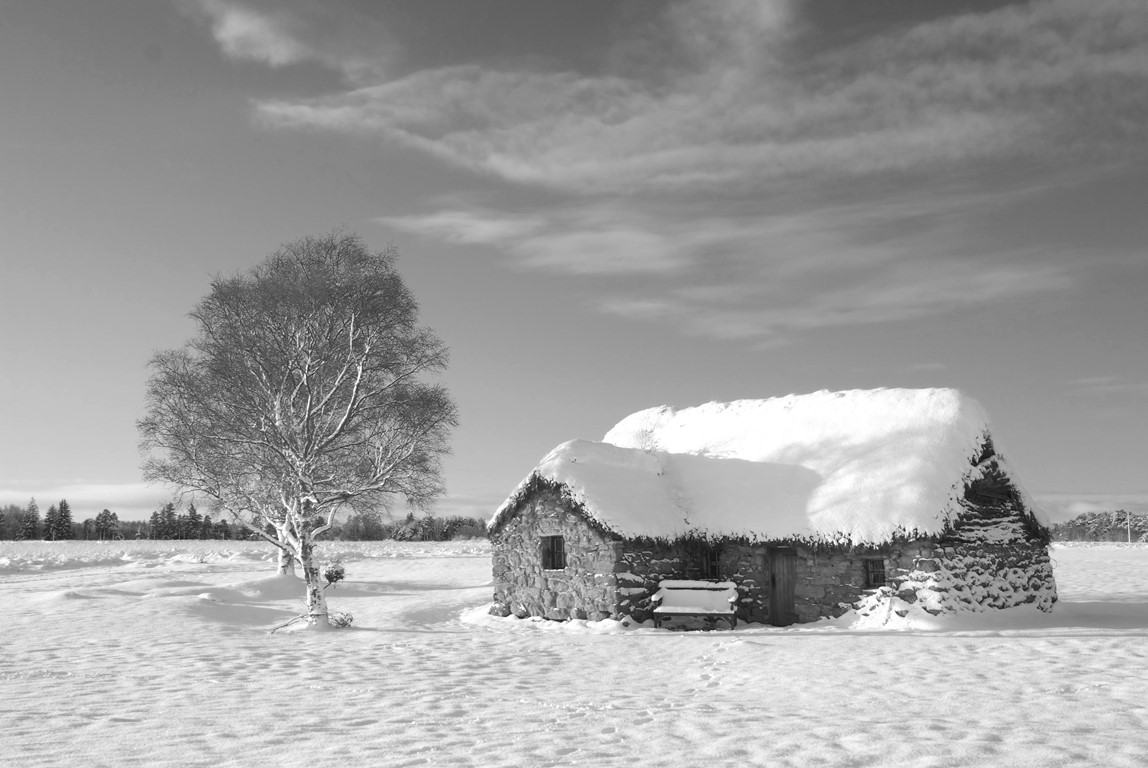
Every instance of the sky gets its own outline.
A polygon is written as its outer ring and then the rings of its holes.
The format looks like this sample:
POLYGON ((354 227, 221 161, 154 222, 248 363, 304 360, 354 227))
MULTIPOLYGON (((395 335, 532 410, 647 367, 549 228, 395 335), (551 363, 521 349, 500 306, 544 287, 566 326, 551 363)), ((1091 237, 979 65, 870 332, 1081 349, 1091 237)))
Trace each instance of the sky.
POLYGON ((401 273, 453 355, 444 380, 458 402, 461 419, 445 469, 448 491, 435 513, 488 516, 551 448, 571 438, 599 439, 621 418, 642 408, 871 387, 957 387, 978 400, 991 415, 995 438, 1031 492, 1054 519, 1115 507, 1148 512, 1148 132, 1148 5, 1141 0, 1039 1, 784 0, 403 2, 203 0, 13 0, 0 23, 0 362, 0 504, 69 500, 77 520, 109 507, 123 518, 145 517, 172 492, 141 483, 137 431, 151 355, 183 344, 196 330, 187 316, 216 275, 248 270, 283 243, 345 225, 375 249, 396 246, 401 273))

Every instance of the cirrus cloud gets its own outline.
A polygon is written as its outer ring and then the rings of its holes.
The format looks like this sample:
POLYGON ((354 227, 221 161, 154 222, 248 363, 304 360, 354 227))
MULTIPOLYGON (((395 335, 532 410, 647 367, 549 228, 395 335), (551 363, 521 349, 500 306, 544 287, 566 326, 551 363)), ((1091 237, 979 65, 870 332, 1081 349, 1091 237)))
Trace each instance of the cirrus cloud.
POLYGON ((377 134, 460 166, 516 182, 584 193, 753 188, 773 180, 811 174, 832 176, 940 168, 968 160, 1041 156, 1071 148, 1077 153, 1122 152, 1147 138, 1143 119, 1148 113, 1148 7, 1136 0, 1048 1, 949 17, 869 37, 838 50, 818 51, 799 45, 801 30, 785 2, 731 2, 719 13, 712 3, 674 4, 663 23, 685 54, 657 77, 623 71, 591 74, 460 65, 415 72, 399 79, 308 99, 259 100, 256 110, 265 124, 377 134))
POLYGON ((222 52, 229 58, 257 62, 276 68, 311 62, 338 72, 348 84, 371 82, 387 75, 397 54, 397 46, 385 27, 347 0, 328 0, 322 4, 294 0, 175 0, 187 14, 206 22, 222 52))
POLYGON ((213 35, 225 54, 232 58, 254 60, 276 67, 287 65, 313 58, 315 53, 289 32, 289 21, 282 16, 271 15, 222 0, 199 0, 198 6, 210 19, 213 35))
POLYGON ((858 204, 777 213, 757 217, 701 211, 695 206, 625 208, 595 204, 517 215, 483 208, 384 218, 379 221, 401 231, 452 242, 486 246, 513 256, 519 268, 543 269, 557 274, 610 278, 591 292, 590 304, 599 311, 633 320, 668 323, 691 335, 775 344, 800 331, 906 320, 1070 289, 1079 270, 1049 262, 1045 251, 977 252, 956 232, 950 233, 948 247, 935 244, 937 224, 917 232, 911 221, 937 215, 927 202, 903 200, 888 210, 858 204))
MULTIPOLYGON (((392 77, 347 77, 347 87, 309 98, 255 98, 259 125, 278 129, 307 128, 374 138, 488 178, 503 194, 461 204, 422 200, 419 211, 379 220, 401 231, 507 253, 517 267, 599 279, 589 302, 599 311, 630 318, 670 322, 691 334, 768 343, 811 329, 906 320, 1069 289, 1082 278, 1073 254, 1063 247, 995 242, 981 231, 1000 207, 1069 180, 1076 183, 1148 154, 1148 7, 1140 0, 1039 0, 989 9, 937 11, 930 20, 872 27, 833 46, 821 44, 800 3, 784 0, 697 0, 666 4, 657 19, 630 27, 598 68, 506 61, 457 61, 392 77), (524 191, 543 192, 520 206, 524 191)), ((364 48, 308 42, 308 56, 344 73, 369 71, 357 59, 364 48)), ((236 0, 197 0, 207 7, 236 0)))

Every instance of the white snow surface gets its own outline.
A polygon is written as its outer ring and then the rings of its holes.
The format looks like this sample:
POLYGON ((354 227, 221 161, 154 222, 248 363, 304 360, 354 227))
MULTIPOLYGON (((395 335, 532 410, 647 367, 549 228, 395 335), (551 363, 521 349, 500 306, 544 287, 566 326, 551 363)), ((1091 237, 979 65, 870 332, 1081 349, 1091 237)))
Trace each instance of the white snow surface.
POLYGON ((565 767, 628 768, 653 762, 673 768, 695 765, 851 768, 1017 768, 1142 767, 1148 756, 1148 546, 1055 546, 1053 554, 1061 600, 1051 615, 1023 608, 932 620, 897 631, 860 630, 854 617, 782 629, 754 624, 708 632, 674 631, 636 623, 504 619, 486 615, 492 594, 488 543, 324 543, 318 556, 342 559, 348 576, 327 594, 332 608, 355 614, 350 630, 267 635, 267 630, 302 609, 302 586, 298 579, 273 577, 274 556, 267 545, 243 542, 0 543, 0 645, 0 765, 26 767, 190 768, 358 766, 481 768, 565 767))
MULTIPOLYGON (((531 472, 564 485, 590 516, 608 529, 627 537, 673 538, 688 533, 717 537, 731 535, 765 540, 791 537, 879 544, 900 532, 939 533, 957 511, 957 500, 976 470, 972 463, 989 428, 988 416, 978 402, 954 389, 879 389, 830 392, 709 404, 678 410, 665 406, 633 413, 614 426, 600 442, 573 440, 558 446, 531 472)), ((492 525, 511 510, 519 494, 517 489, 491 520, 492 525)))
POLYGON ((671 614, 680 613, 716 613, 731 614, 735 613, 738 594, 736 585, 732 582, 709 582, 693 580, 663 580, 652 598, 657 604, 653 613, 671 614))

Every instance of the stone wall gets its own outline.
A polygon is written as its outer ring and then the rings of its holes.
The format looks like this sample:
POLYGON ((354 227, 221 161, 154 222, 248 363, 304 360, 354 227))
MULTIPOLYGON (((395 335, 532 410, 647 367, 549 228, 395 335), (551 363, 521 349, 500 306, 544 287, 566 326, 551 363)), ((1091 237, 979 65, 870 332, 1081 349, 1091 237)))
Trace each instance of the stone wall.
POLYGON ((1048 612, 1057 598, 1051 563, 1046 546, 1037 542, 1025 541, 978 543, 957 540, 927 538, 893 544, 878 553, 820 552, 799 546, 795 606, 799 624, 839 616, 856 607, 867 615, 877 610, 895 611, 903 617, 914 607, 933 615, 966 611, 981 611, 1030 604, 1048 612), (883 560, 887 588, 877 591, 864 589, 864 559, 876 555, 883 560), (886 605, 891 599, 897 605, 886 605))
MULTIPOLYGON (((833 618, 864 605, 871 611, 874 596, 896 597, 900 612, 913 605, 932 614, 1007 608, 1030 603, 1048 611, 1057 598, 1047 547, 1037 542, 1015 539, 1009 543, 925 538, 857 551, 796 546, 794 607, 798 624, 833 618), (884 567, 887 586, 882 590, 865 589, 865 559, 880 558, 884 567)), ((640 621, 651 617, 649 597, 656 591, 658 582, 666 578, 701 578, 697 559, 688 547, 675 544, 640 546, 625 542, 621 557, 624 567, 618 574, 618 610, 640 621)), ((770 622, 770 554, 767 545, 725 542, 721 547, 719 579, 735 582, 739 591, 739 621, 766 623, 770 622)))
MULTIPOLYGON (((638 542, 626 541, 621 556, 624 567, 618 574, 618 611, 642 621, 652 618, 650 598, 657 590, 662 579, 704 579, 698 542, 687 541, 670 543, 638 542)), ((719 550, 718 558, 719 580, 735 582, 739 592, 737 619, 744 622, 766 622, 768 615, 770 577, 765 546, 720 541, 715 545, 719 550)))
POLYGON ((960 511, 944 535, 891 544, 884 554, 887 588, 859 596, 855 605, 862 616, 906 617, 916 609, 931 615, 1010 608, 1030 604, 1043 611, 1050 611, 1058 596, 1047 546, 1047 531, 1037 522, 1008 476, 1001 469, 989 442, 977 467, 979 477, 967 486, 960 502, 960 511))
POLYGON ((864 553, 797 547, 797 584, 795 590, 795 607, 798 623, 806 623, 825 618, 835 618, 850 610, 864 596, 865 560, 874 557, 882 560, 885 566, 886 577, 890 574, 895 554, 887 551, 868 551, 864 553))
POLYGON ((492 536, 494 603, 490 612, 496 615, 538 616, 558 620, 573 618, 599 620, 616 615, 617 583, 615 572, 619 567, 621 545, 589 526, 581 515, 571 510, 556 490, 542 490, 529 496, 492 536), (564 538, 567 568, 560 570, 542 569, 542 536, 559 535, 564 538))
MULTIPOLYGON (((1056 600, 1056 588, 1046 544, 1016 495, 988 500, 973 487, 951 531, 944 535, 891 543, 879 549, 855 551, 796 546, 794 608, 799 624, 839 616, 855 607, 862 615, 905 616, 914 609, 936 614, 1033 604, 1046 612, 1056 600), (887 586, 876 590, 864 590, 865 560, 876 557, 883 561, 887 586)), ((500 615, 537 616, 555 619, 652 618, 650 599, 662 579, 704 579, 698 539, 663 543, 618 540, 591 527, 579 513, 570 509, 556 488, 532 491, 493 534, 494 604, 490 612, 500 615), (541 536, 563 535, 566 554, 566 569, 542 570, 541 536)), ((739 590, 739 621, 764 623, 770 620, 771 555, 768 544, 719 541, 718 578, 736 583, 739 590)))
POLYGON ((1025 604, 1034 604, 1042 611, 1050 611, 1057 598, 1051 563, 1046 546, 1022 543, 1007 544, 995 543, 978 545, 951 541, 923 542, 903 548, 890 587, 899 604, 893 609, 903 616, 912 605, 934 615, 967 611, 1009 608, 1025 604))
POLYGON ((857 607, 862 616, 906 617, 915 609, 934 615, 1008 608, 1030 604, 1043 611, 1050 611, 1058 597, 1046 541, 1013 490, 1005 488, 1002 496, 995 498, 986 497, 975 483, 966 493, 961 512, 949 533, 935 539, 921 539, 895 547, 887 563, 889 587, 857 607))
POLYGON ((739 593, 738 608, 738 621, 766 623, 769 618, 769 603, 770 573, 767 551, 764 546, 727 542, 721 545, 721 555, 719 559, 720 578, 737 583, 739 593))
POLYGON ((636 621, 644 621, 652 618, 652 607, 650 599, 657 590, 659 582, 664 579, 677 579, 700 578, 698 563, 687 556, 681 547, 659 543, 626 541, 622 545, 619 561, 620 567, 617 577, 617 609, 619 614, 632 616, 636 621))
MULTIPOLYGON (((659 582, 664 579, 704 579, 695 545, 688 542, 665 543, 624 541, 613 544, 618 554, 614 572, 617 599, 612 618, 630 616, 639 622, 652 618, 651 596, 657 591, 659 582)), ((795 567, 795 610, 799 624, 839 616, 864 596, 864 556, 853 553, 820 552, 798 546, 795 567)), ((769 623, 770 617, 770 554, 767 545, 726 541, 719 543, 719 579, 734 582, 739 590, 738 619, 743 622, 769 623)), ((887 573, 891 573, 894 561, 885 559, 887 573)), ((533 613, 527 615, 550 615, 546 612, 533 613)))

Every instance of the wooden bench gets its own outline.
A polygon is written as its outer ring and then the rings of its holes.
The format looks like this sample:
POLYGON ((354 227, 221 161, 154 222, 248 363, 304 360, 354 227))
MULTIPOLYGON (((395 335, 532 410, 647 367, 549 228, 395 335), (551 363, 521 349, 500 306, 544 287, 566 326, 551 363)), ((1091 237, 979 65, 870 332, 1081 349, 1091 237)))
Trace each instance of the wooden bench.
POLYGON ((738 596, 736 585, 732 582, 716 582, 692 580, 664 580, 659 583, 659 589, 650 599, 656 606, 653 610, 655 626, 660 627, 662 622, 668 618, 687 617, 695 617, 713 620, 724 619, 729 622, 731 631, 736 627, 736 603, 738 596))

